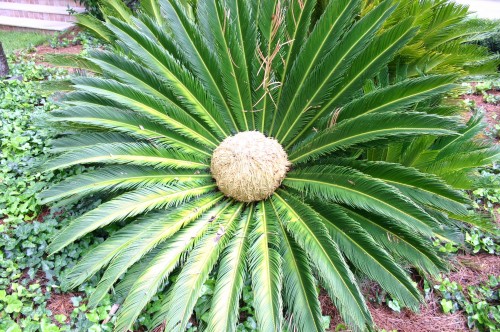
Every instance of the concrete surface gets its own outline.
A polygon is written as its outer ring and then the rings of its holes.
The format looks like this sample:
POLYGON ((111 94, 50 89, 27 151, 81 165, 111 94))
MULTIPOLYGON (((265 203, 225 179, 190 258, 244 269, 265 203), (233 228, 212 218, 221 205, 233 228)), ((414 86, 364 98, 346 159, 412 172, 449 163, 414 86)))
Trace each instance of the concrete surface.
POLYGON ((500 0, 453 0, 457 3, 469 5, 470 11, 474 12, 474 16, 482 18, 495 19, 500 19, 500 0))

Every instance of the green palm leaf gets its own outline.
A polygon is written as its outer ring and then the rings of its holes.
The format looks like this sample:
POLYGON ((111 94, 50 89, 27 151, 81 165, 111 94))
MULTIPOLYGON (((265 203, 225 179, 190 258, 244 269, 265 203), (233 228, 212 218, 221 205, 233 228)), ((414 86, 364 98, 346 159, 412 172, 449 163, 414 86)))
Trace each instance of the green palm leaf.
POLYGON ((332 238, 343 250, 348 260, 353 264, 361 271, 377 282, 394 298, 398 300, 401 304, 414 310, 418 310, 420 302, 422 298, 416 286, 403 270, 396 263, 373 239, 357 222, 352 219, 340 209, 330 209, 328 205, 318 202, 312 202, 313 206, 320 216, 329 233, 332 238))
POLYGON ((395 188, 383 182, 348 168, 335 166, 324 166, 297 170, 289 173, 283 184, 301 192, 310 197, 329 200, 342 203, 395 219, 426 235, 432 235, 432 227, 437 226, 437 221, 407 198, 399 193, 395 188))
MULTIPOLYGON (((329 34, 338 31, 343 31, 349 23, 348 19, 352 17, 352 12, 356 7, 356 1, 352 2, 345 1, 339 2, 332 1, 329 6, 333 8, 332 13, 336 19, 327 23, 330 29, 322 29, 322 20, 327 20, 326 16, 322 17, 316 26, 319 32, 317 38, 313 31, 298 57, 296 66, 302 61, 307 62, 307 70, 300 70, 297 74, 297 82, 293 81, 293 71, 290 75, 289 82, 283 89, 284 95, 282 99, 283 103, 279 106, 280 117, 284 120, 273 134, 280 139, 282 130, 288 130, 284 135, 285 139, 295 126, 305 122, 302 118, 305 112, 313 108, 317 108, 321 105, 312 104, 315 98, 311 98, 312 93, 318 94, 323 91, 331 90, 331 86, 335 85, 346 71, 349 65, 372 38, 376 30, 392 12, 389 1, 385 1, 374 10, 366 17, 353 26, 346 34, 346 43, 335 43, 333 49, 322 47, 328 47, 325 43, 333 38, 329 34), (306 53, 308 42, 312 42, 321 37, 326 39, 314 48, 315 54, 306 53), (314 62, 322 60, 317 67, 313 67, 314 62), (330 51, 322 57, 319 52, 325 52, 330 51), (289 85, 291 91, 287 92, 289 85)), ((329 13, 328 8, 325 15, 329 13)))
POLYGON ((437 93, 448 91, 452 87, 451 83, 455 77, 451 75, 443 75, 441 76, 432 76, 422 77, 415 79, 409 79, 374 91, 354 100, 343 107, 336 118, 337 122, 364 114, 389 111, 395 109, 402 109, 433 96, 437 93))
POLYGON ((187 152, 208 154, 206 145, 211 146, 213 143, 204 138, 199 141, 195 141, 199 136, 193 141, 174 132, 167 127, 159 125, 156 121, 145 116, 136 114, 131 111, 124 111, 117 105, 107 106, 94 106, 95 97, 86 94, 77 96, 73 94, 66 97, 73 99, 84 99, 85 101, 80 100, 70 103, 75 103, 80 106, 73 106, 71 110, 57 111, 52 114, 51 122, 58 124, 64 123, 66 127, 73 128, 80 131, 86 127, 90 127, 90 129, 103 129, 127 134, 131 139, 162 142, 173 147, 180 148, 187 152))
POLYGON ((234 235, 221 257, 219 269, 217 276, 217 281, 212 301, 212 308, 207 331, 235 331, 238 320, 238 312, 240 295, 242 291, 245 279, 247 263, 246 263, 249 247, 249 235, 253 217, 253 207, 250 207, 246 218, 242 218, 234 235))
POLYGON ((347 160, 345 164, 373 177, 384 180, 385 182, 398 188, 402 193, 418 203, 453 213, 457 215, 467 215, 468 213, 465 204, 470 205, 471 203, 467 197, 461 192, 454 189, 434 175, 422 173, 413 168, 403 167, 398 164, 393 164, 382 162, 369 162, 363 163, 347 160))
POLYGON ((328 236, 328 232, 315 211, 297 199, 292 195, 280 190, 272 198, 273 202, 276 207, 277 211, 285 221, 285 226, 300 246, 308 252, 313 263, 318 270, 325 286, 342 314, 343 319, 349 324, 363 330, 366 324, 371 324, 371 316, 366 306, 359 289, 354 281, 354 277, 348 267, 342 256, 336 243, 328 236))
POLYGON ((87 233, 117 220, 125 219, 150 210, 167 207, 180 204, 184 201, 192 197, 201 195, 214 189, 216 185, 210 184, 203 186, 198 186, 193 184, 191 187, 186 185, 178 185, 168 188, 159 186, 155 187, 139 189, 122 195, 117 198, 103 204, 97 208, 81 216, 60 232, 53 240, 49 248, 50 252, 54 253, 60 250, 70 243, 87 233))
POLYGON ((252 286, 254 290, 254 304, 260 329, 266 331, 280 331, 282 328, 282 302, 281 298, 282 278, 281 257, 278 252, 279 244, 276 234, 278 225, 276 220, 269 205, 262 202, 257 208, 255 222, 252 233, 250 234, 252 245, 249 250, 248 256, 252 282, 252 286))
MULTIPOLYGON (((305 253, 298 245, 288 233, 285 228, 283 222, 279 222, 279 230, 282 241, 280 251, 283 258, 283 275, 284 301, 291 311, 291 322, 292 326, 301 331, 323 331, 321 316, 321 309, 316 288, 316 282, 314 278, 308 258, 305 253)), ((276 218, 280 218, 273 203, 271 201, 276 218)))
POLYGON ((430 273, 435 273, 441 268, 445 267, 433 248, 432 243, 427 239, 423 238, 411 228, 401 224, 397 224, 392 221, 378 215, 358 210, 348 206, 343 206, 342 209, 347 213, 349 217, 355 220, 379 243, 383 245, 390 252, 397 257, 403 258, 410 264, 430 273))
MULTIPOLYGON (((195 246, 193 253, 199 253, 201 247, 214 244, 213 240, 213 235, 219 227, 229 226, 226 220, 217 218, 227 212, 224 208, 219 214, 208 214, 202 219, 177 233, 175 238, 167 242, 163 249, 156 254, 148 268, 142 271, 141 275, 136 279, 123 303, 123 307, 118 317, 117 329, 127 331, 139 314, 141 310, 156 292, 163 281, 167 278, 169 273, 176 267, 182 254, 193 245, 195 246), (209 226, 206 222, 212 218, 214 218, 215 223, 209 226), (203 236, 206 231, 209 227, 208 234, 212 236, 203 236), (160 267, 160 269, 151 267, 160 267)), ((186 273, 182 276, 187 279, 185 282, 194 282, 199 285, 197 289, 192 292, 198 291, 203 282, 202 278, 208 274, 209 270, 207 271, 208 266, 203 265, 205 259, 211 258, 203 256, 197 263, 202 265, 196 266, 205 269, 203 274, 198 270, 194 272, 188 269, 183 269, 186 273)), ((192 302, 192 297, 187 297, 182 300, 187 305, 192 302)), ((180 321, 170 321, 170 331, 180 321)), ((171 313, 178 314, 183 312, 179 311, 171 313)), ((211 252, 205 250, 204 255, 211 252)), ((186 291, 191 291, 191 289, 186 289, 186 291)))
POLYGON ((117 166, 104 169, 99 169, 69 178, 61 182, 40 194, 39 196, 44 204, 50 203, 70 196, 73 200, 104 190, 111 192, 123 190, 129 190, 151 185, 166 185, 172 183, 189 183, 193 182, 200 183, 207 182, 212 177, 208 174, 195 174, 191 171, 182 172, 178 171, 159 170, 149 167, 123 166, 117 166))
POLYGON ((369 114, 344 121, 331 128, 318 133, 313 139, 293 148, 290 153, 290 158, 293 163, 300 163, 305 162, 312 158, 316 158, 321 155, 334 152, 338 150, 343 150, 357 144, 374 141, 378 143, 380 138, 393 138, 423 135, 456 135, 456 131, 452 129, 457 127, 453 119, 425 114, 411 113, 413 112, 401 113, 386 112, 381 114, 369 114))
MULTIPOLYGON (((200 295, 203 282, 208 278, 208 274, 217 261, 221 253, 227 245, 238 226, 238 220, 244 204, 240 203, 230 209, 224 221, 225 222, 215 226, 204 236, 190 253, 186 264, 179 275, 170 297, 171 302, 176 304, 170 308, 165 319, 166 323, 166 329, 172 331, 182 331, 188 322, 197 300, 200 295)), ((244 217, 242 223, 247 222, 244 217)))
POLYGON ((48 171, 65 168, 78 164, 101 163, 133 164, 147 166, 154 166, 158 168, 204 169, 208 168, 208 163, 199 160, 199 158, 172 149, 162 148, 158 146, 155 149, 148 144, 134 143, 110 143, 96 145, 91 148, 87 147, 79 148, 61 155, 46 164, 48 171))
MULTIPOLYGON (((167 20, 168 24, 176 36, 176 45, 184 56, 188 64, 194 75, 196 75, 205 88, 210 92, 219 113, 224 114, 232 133, 237 131, 238 126, 234 118, 237 114, 241 114, 241 109, 239 113, 231 112, 222 88, 223 84, 220 78, 221 69, 219 65, 215 60, 214 56, 206 46, 197 27, 191 21, 187 16, 182 7, 175 1, 163 1, 160 5, 167 20)), ((207 11, 206 15, 212 14, 207 11)))

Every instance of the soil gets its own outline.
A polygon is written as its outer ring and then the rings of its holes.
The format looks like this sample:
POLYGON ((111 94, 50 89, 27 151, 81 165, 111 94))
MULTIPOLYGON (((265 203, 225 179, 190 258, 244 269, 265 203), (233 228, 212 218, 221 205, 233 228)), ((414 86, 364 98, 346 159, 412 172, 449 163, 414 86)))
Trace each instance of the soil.
POLYGON ((50 298, 47 304, 47 308, 52 312, 53 323, 60 325, 53 316, 62 314, 66 316, 67 323, 71 314, 75 308, 72 303, 71 298, 84 295, 81 293, 68 293, 58 294, 52 293, 50 298))
MULTIPOLYGON (((53 48, 45 42, 44 44, 37 46, 33 52, 30 52, 33 54, 33 58, 36 64, 43 65, 49 67, 55 67, 50 63, 43 61, 45 60, 44 56, 47 54, 80 54, 84 47, 80 44, 74 45, 70 45, 66 47, 53 48)), ((74 35, 75 35, 80 31, 78 27, 74 27, 66 31, 58 37, 60 41, 65 38, 71 41, 74 35)), ((71 72, 73 71, 70 67, 69 70, 71 72)))
MULTIPOLYGON (((480 109, 484 112, 484 116, 483 120, 487 125, 486 129, 486 133, 489 133, 493 135, 492 139, 497 143, 500 143, 499 138, 495 133, 496 133, 495 125, 500 123, 500 103, 494 104, 486 103, 482 94, 464 94, 460 99, 474 101, 476 107, 480 109)), ((488 90, 487 92, 489 95, 500 96, 500 91, 494 90, 488 90)), ((468 118, 473 115, 470 111, 468 114, 463 115, 468 118)), ((474 82, 472 85, 473 86, 477 85, 474 82)))
MULTIPOLYGON (((381 329, 403 331, 447 331, 451 332, 460 331, 469 331, 467 324, 466 318, 463 312, 458 312, 451 314, 444 314, 439 303, 440 299, 431 291, 424 304, 422 304, 418 313, 414 313, 408 310, 403 310, 399 313, 393 311, 385 305, 378 305, 368 302, 370 310, 377 327, 381 329)), ((458 255, 453 263, 453 270, 446 275, 450 280, 459 283, 465 291, 468 286, 475 286, 486 282, 489 275, 500 275, 500 257, 487 254, 471 255, 458 255)))

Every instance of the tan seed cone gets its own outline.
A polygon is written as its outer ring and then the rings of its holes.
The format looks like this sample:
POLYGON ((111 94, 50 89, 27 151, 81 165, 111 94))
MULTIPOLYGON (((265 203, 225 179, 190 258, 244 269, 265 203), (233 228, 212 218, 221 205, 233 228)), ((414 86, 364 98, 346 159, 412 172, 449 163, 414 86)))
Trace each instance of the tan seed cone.
POLYGON ((248 202, 259 201, 268 198, 278 188, 285 177, 290 165, 287 155, 282 146, 275 139, 266 137, 261 133, 257 131, 246 131, 227 138, 214 150, 211 162, 211 172, 213 177, 216 181, 218 187, 225 195, 242 202, 248 202))

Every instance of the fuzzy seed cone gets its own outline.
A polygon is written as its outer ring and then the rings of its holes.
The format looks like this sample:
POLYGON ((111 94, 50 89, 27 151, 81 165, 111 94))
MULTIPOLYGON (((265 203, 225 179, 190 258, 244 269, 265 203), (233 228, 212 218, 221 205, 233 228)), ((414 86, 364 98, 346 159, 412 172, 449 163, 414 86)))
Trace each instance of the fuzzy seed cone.
POLYGON ((211 172, 220 190, 226 195, 242 202, 248 202, 259 201, 268 198, 279 187, 287 172, 290 165, 287 154, 279 143, 274 139, 265 137, 262 133, 255 131, 248 131, 239 133, 226 139, 214 150, 211 162, 211 172))

